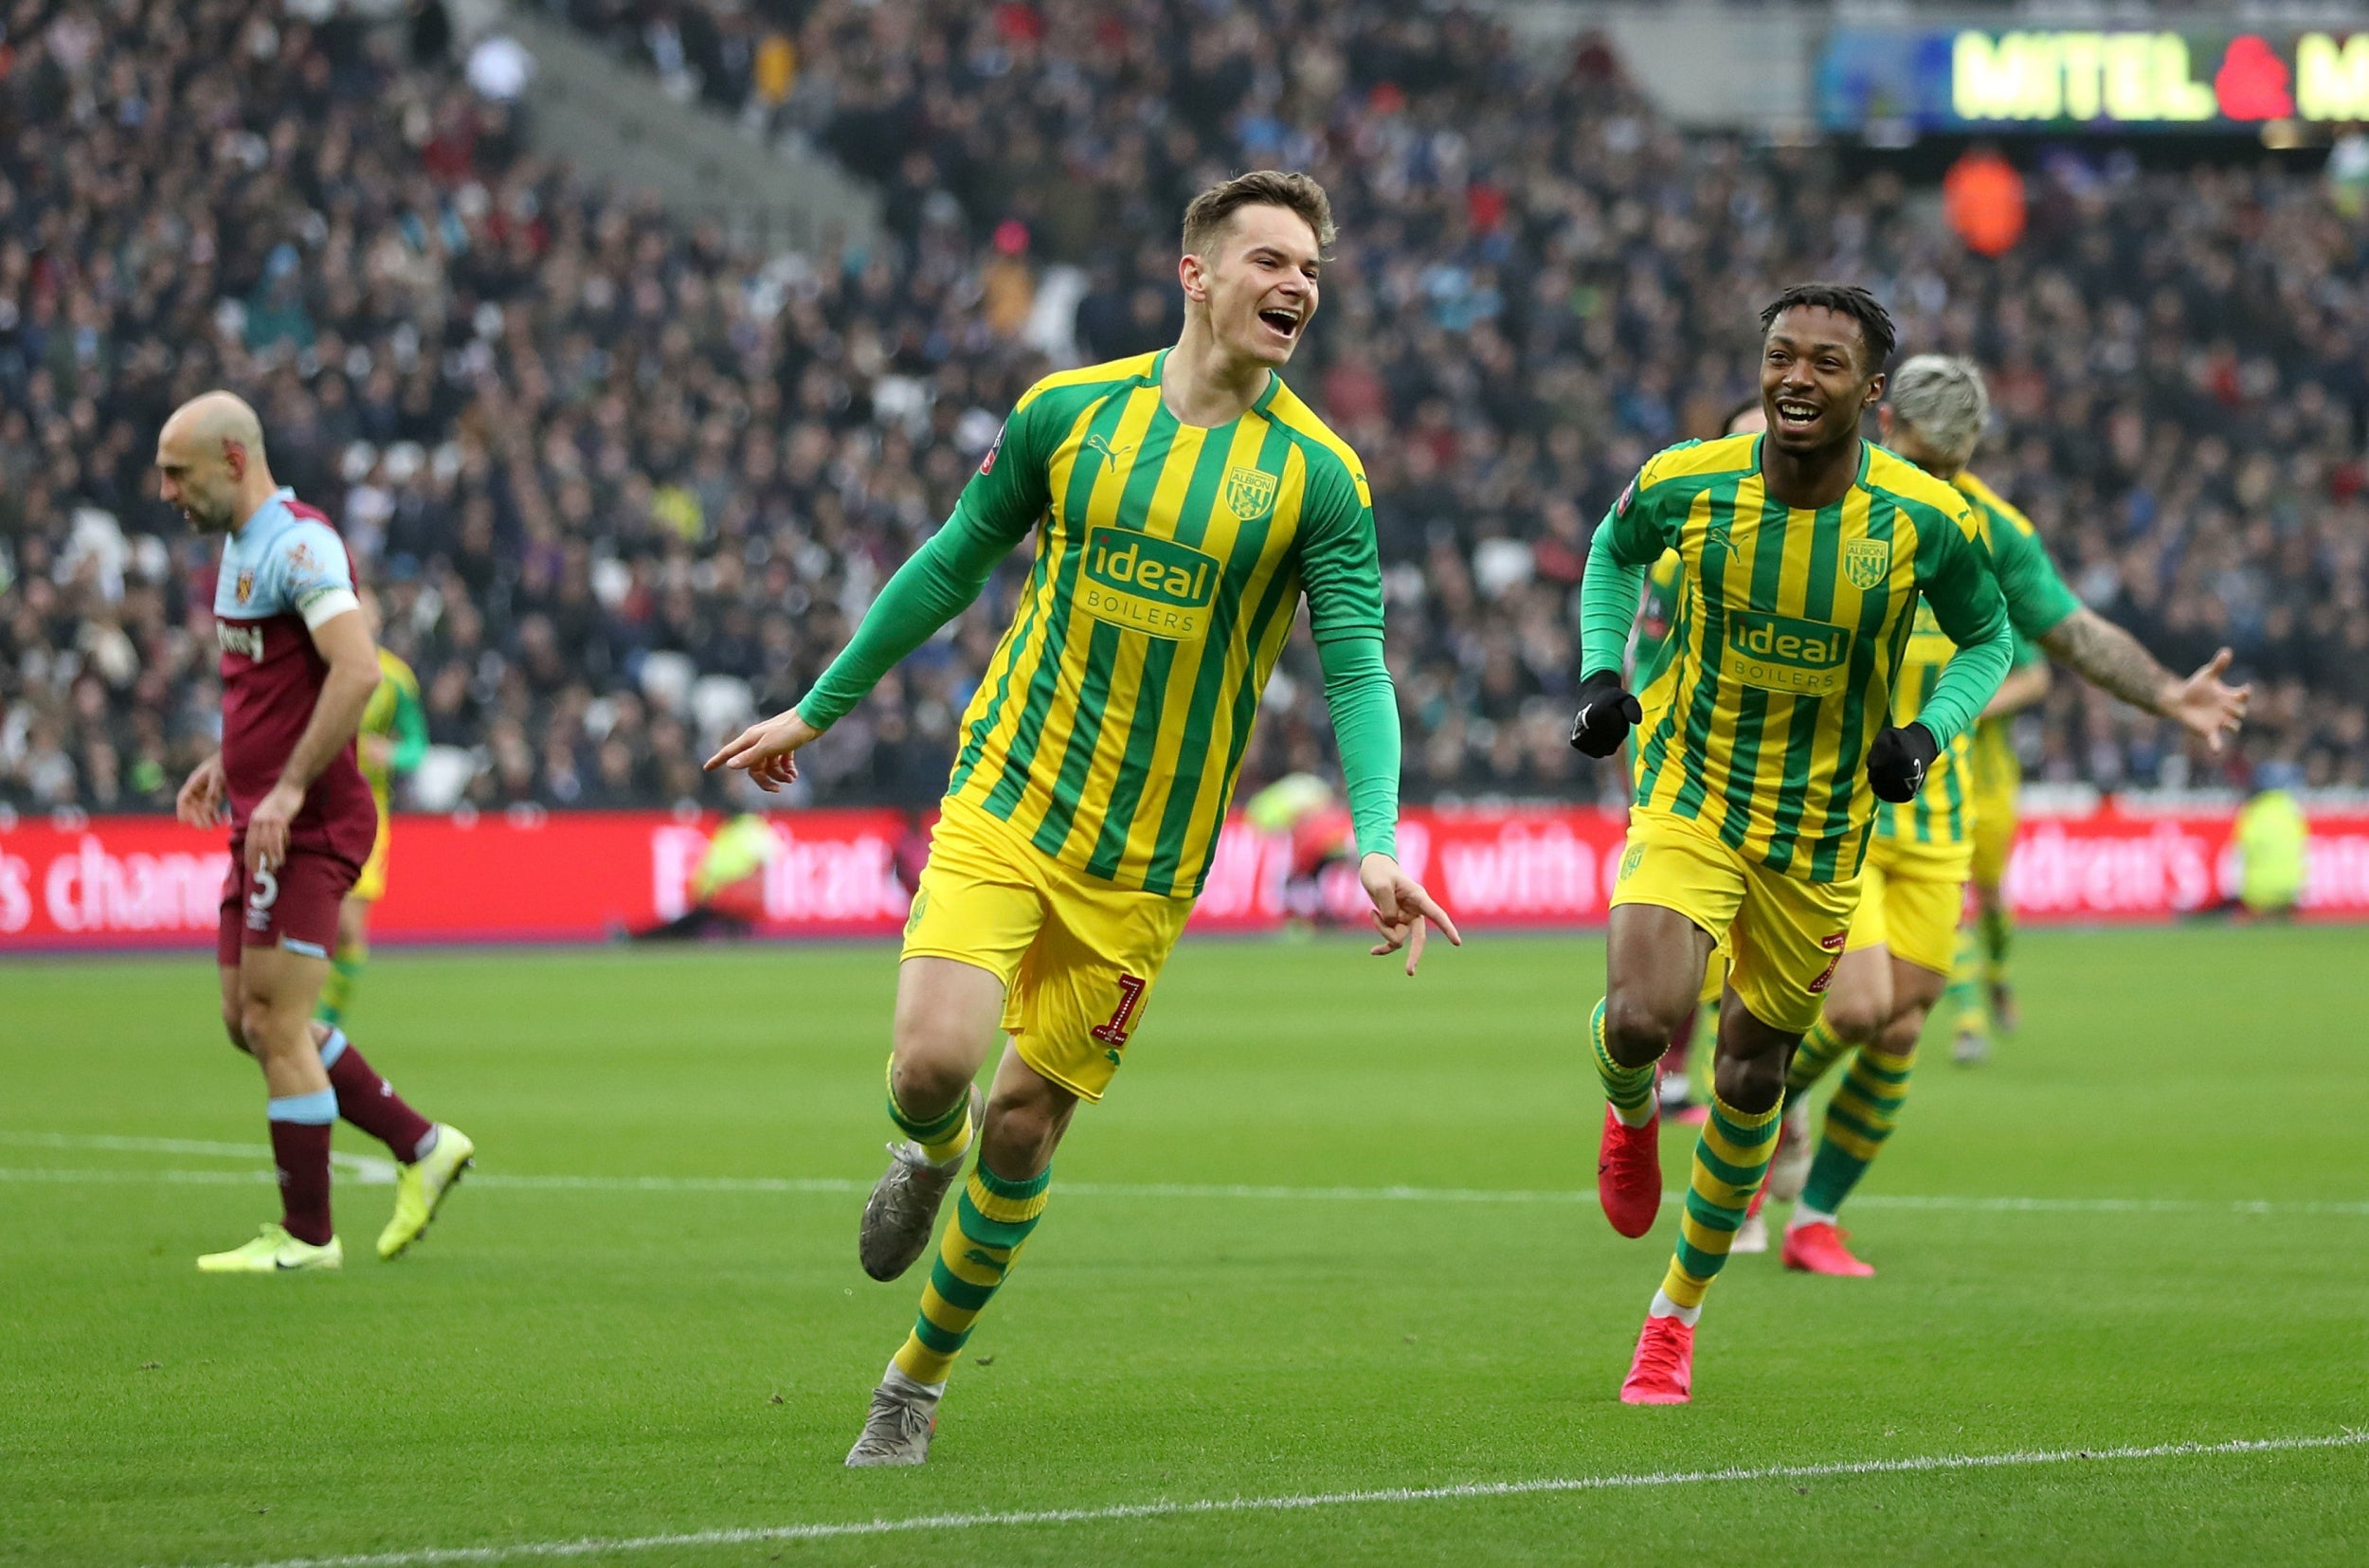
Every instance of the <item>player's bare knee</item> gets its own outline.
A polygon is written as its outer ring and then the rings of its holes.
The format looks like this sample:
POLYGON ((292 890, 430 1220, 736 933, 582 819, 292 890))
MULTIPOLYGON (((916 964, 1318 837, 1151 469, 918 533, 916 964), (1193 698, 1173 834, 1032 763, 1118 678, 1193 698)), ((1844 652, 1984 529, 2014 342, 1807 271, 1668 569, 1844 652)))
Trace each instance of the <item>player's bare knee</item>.
POLYGON ((899 1107, 909 1115, 922 1118, 937 1115, 951 1108, 967 1091, 976 1071, 976 1062, 960 1051, 948 1049, 945 1040, 925 1039, 910 1043, 900 1036, 891 1073, 892 1090, 899 1107))
POLYGON ((1891 1056, 1913 1056, 1926 1022, 1927 1009, 1921 1005, 1912 1005, 1902 1010, 1881 1032, 1876 1043, 1878 1049, 1891 1056))
POLYGON ((1025 1181, 1046 1168, 1069 1119, 1069 1108, 1031 1096, 991 1100, 986 1116, 982 1159, 996 1175, 1014 1181, 1025 1181))
POLYGON ((1823 1017, 1830 1029, 1845 1042, 1854 1045, 1875 1042, 1890 1023, 1890 998, 1869 992, 1854 992, 1849 994, 1830 993, 1824 1004, 1823 1017))
POLYGON ((235 1019, 229 1019, 234 1035, 242 1043, 242 1048, 253 1054, 269 1039, 273 1019, 272 1010, 267 1003, 253 998, 243 999, 235 1019))
POLYGON ((1607 1049, 1616 1061, 1634 1068, 1657 1059, 1665 1053, 1672 1038, 1692 1006, 1691 996, 1685 1008, 1671 1008, 1632 989, 1616 987, 1606 996, 1604 1030, 1607 1049))
POLYGON ((243 1015, 238 1006, 234 1004, 225 1007, 222 1014, 223 1021, 228 1040, 239 1052, 253 1054, 243 1026, 243 1015))
POLYGON ((1714 1065, 1714 1088, 1719 1099, 1740 1112, 1755 1116, 1775 1107, 1783 1089, 1785 1057, 1781 1053, 1739 1056, 1722 1054, 1714 1065))

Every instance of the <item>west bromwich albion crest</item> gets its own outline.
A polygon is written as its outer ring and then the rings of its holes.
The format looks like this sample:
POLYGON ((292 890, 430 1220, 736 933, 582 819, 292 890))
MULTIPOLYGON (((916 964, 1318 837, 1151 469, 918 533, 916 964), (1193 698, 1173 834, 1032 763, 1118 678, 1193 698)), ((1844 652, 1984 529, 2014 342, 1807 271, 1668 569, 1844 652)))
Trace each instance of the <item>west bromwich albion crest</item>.
POLYGON ((1272 506, 1276 493, 1277 481, 1274 476, 1253 467, 1238 466, 1229 470, 1224 492, 1224 503, 1237 519, 1246 522, 1264 514, 1272 506))
POLYGON ((1843 549, 1842 563, 1844 575, 1850 584, 1862 591, 1872 591, 1884 582, 1890 572, 1891 551, 1890 543, 1883 540, 1862 539, 1848 542, 1843 549))

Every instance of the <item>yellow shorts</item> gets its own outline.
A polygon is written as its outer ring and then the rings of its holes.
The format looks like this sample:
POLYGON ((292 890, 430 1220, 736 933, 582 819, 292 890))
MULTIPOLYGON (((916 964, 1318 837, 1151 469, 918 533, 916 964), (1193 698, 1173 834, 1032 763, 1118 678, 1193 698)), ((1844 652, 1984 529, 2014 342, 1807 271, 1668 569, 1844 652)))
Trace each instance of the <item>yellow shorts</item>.
POLYGON ((1977 883, 1987 887, 1998 888, 2003 879, 2016 828, 2016 791, 2012 788, 1976 791, 1970 803, 1973 814, 1971 876, 1977 883))
POLYGON ((1858 880, 1818 884, 1762 866, 1687 820, 1633 809, 1612 905, 1643 904, 1674 910, 1712 935, 1719 952, 1729 964, 1728 982, 1754 1018, 1778 1030, 1805 1033, 1817 1020, 1827 985, 1843 950, 1859 888, 1858 880))
POLYGON ((391 819, 387 807, 382 803, 378 810, 377 828, 372 846, 356 881, 346 896, 367 902, 374 902, 383 897, 386 888, 391 839, 391 819))
POLYGON ((1862 894, 1849 930, 1846 950, 1854 951, 1879 946, 1887 946, 1893 957, 1945 975, 1954 968, 1957 929, 1962 917, 1970 845, 1931 846, 1878 837, 1871 842, 1862 875, 1862 894))
POLYGON ((1148 1008, 1156 981, 1193 908, 1193 899, 1119 888, 1044 855, 1009 825, 966 802, 945 801, 905 930, 903 955, 953 959, 995 973, 1007 991, 1003 1025, 1022 1059, 1040 1074, 1091 1102, 1101 1099, 1148 1008))

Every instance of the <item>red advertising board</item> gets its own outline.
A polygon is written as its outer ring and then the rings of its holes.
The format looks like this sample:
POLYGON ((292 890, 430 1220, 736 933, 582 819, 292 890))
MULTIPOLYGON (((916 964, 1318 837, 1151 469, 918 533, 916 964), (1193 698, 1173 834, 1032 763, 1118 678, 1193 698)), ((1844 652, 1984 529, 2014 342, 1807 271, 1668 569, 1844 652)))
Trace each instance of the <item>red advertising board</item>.
MULTIPOLYGON (((404 817, 398 821, 389 891, 372 922, 378 942, 594 941, 680 915, 717 820, 691 814, 528 811, 500 816, 404 817)), ((154 817, 19 819, 0 830, 0 950, 210 946, 226 858, 220 839, 154 817)), ((1475 927, 1585 928, 1603 922, 1623 830, 1618 814, 1576 808, 1412 810, 1402 828, 1402 859, 1463 923, 1475 927)), ((2211 907, 2233 888, 2236 865, 2228 813, 2127 813, 2109 806, 2083 816, 2028 818, 2021 827, 2009 872, 2009 897, 2023 920, 2068 923, 2160 920, 2211 907)), ((888 935, 900 928, 909 900, 898 868, 916 859, 913 826, 895 811, 783 812, 769 820, 776 842, 737 903, 767 935, 888 935)), ((1291 843, 1235 821, 1225 831, 1194 922, 1203 930, 1271 929, 1285 917, 1291 843)), ((2304 913, 2314 918, 2369 919, 2369 813, 2315 815, 2304 913)), ((1360 904, 1352 872, 1340 867, 1322 890, 1328 904, 1353 913, 1360 904)))

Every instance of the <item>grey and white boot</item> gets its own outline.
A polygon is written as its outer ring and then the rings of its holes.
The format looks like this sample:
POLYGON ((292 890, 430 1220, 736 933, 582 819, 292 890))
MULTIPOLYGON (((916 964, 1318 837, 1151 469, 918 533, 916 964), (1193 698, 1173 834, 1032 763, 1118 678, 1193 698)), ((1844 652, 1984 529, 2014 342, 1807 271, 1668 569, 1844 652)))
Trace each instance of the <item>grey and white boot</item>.
MULTIPOLYGON (((870 1278, 886 1283, 901 1276, 927 1250, 934 1230, 937 1214, 947 1194, 959 1179, 970 1150, 940 1165, 930 1161, 919 1145, 909 1141, 888 1144, 892 1160, 871 1194, 861 1217, 859 1250, 861 1266, 870 1278)), ((984 1118, 984 1095, 975 1084, 968 1092, 974 1148, 984 1118)))
POLYGON ((844 1461, 849 1468, 916 1466, 925 1463, 934 1430, 936 1409, 945 1385, 919 1384, 892 1364, 874 1392, 864 1429, 844 1461))

